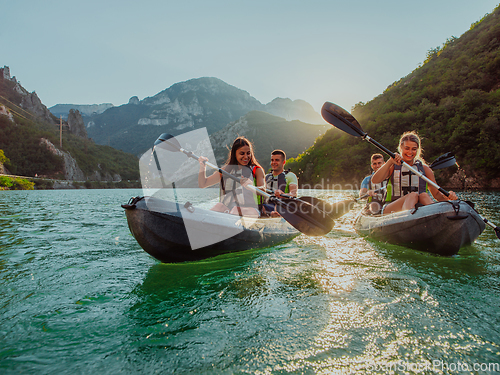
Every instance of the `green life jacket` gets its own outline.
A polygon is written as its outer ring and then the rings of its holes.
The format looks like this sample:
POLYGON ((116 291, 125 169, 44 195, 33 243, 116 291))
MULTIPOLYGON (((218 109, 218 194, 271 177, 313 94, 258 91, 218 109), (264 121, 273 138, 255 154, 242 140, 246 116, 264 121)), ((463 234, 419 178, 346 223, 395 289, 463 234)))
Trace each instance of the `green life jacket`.
MULTIPOLYGON (((367 200, 368 203, 375 202, 379 202, 377 203, 383 204, 384 201, 385 191, 380 191, 374 196, 370 196, 367 200)), ((388 180, 385 180, 380 183, 374 183, 371 181, 371 177, 375 172, 370 176, 370 186, 369 190, 376 190, 380 189, 384 187, 388 184, 388 180)))
POLYGON ((278 175, 274 176, 272 172, 269 173, 265 176, 266 188, 274 192, 275 191, 279 189, 285 193, 289 193, 289 183, 286 179, 286 175, 291 170, 287 170, 282 172, 278 175))

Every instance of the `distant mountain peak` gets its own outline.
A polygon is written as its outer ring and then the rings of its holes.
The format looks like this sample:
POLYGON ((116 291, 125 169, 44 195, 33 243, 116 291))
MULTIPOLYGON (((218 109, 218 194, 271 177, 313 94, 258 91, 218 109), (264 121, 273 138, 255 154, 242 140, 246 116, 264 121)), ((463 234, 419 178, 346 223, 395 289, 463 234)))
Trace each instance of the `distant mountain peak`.
POLYGON ((131 97, 128 103, 117 107, 112 107, 101 113, 95 113, 85 118, 85 124, 90 137, 100 144, 108 144, 116 148, 139 155, 150 147, 159 134, 166 132, 175 135, 206 126, 209 135, 218 131, 228 124, 239 119, 252 111, 263 111, 287 120, 298 120, 312 124, 325 124, 320 115, 314 111, 311 105, 304 101, 278 98, 265 105, 245 91, 229 84, 216 77, 199 77, 176 83, 156 94, 140 100, 135 96, 131 97))
POLYGON ((152 101, 156 103, 167 102, 171 101, 173 97, 189 93, 194 93, 198 92, 216 96, 217 95, 222 95, 227 96, 232 95, 255 101, 262 105, 258 100, 254 98, 247 92, 229 84, 218 78, 212 77, 202 77, 198 78, 194 78, 186 81, 175 83, 168 88, 153 96, 154 97, 145 98, 143 102, 149 105, 152 101), (164 99, 167 96, 169 100, 164 99))
POLYGON ((140 103, 140 101, 138 97, 136 96, 134 96, 130 98, 128 104, 131 104, 136 105, 140 103))
POLYGON ((102 113, 106 110, 115 106, 111 103, 103 103, 101 104, 91 104, 87 105, 77 104, 57 104, 49 108, 49 110, 54 116, 58 117, 62 116, 61 117, 66 120, 71 109, 79 111, 82 115, 86 116, 90 116, 102 113))
POLYGON ((303 100, 298 99, 293 101, 289 98, 283 98, 277 97, 267 104, 266 105, 264 110, 267 112, 283 118, 289 121, 296 119, 311 124, 325 124, 325 122, 309 103, 303 100))

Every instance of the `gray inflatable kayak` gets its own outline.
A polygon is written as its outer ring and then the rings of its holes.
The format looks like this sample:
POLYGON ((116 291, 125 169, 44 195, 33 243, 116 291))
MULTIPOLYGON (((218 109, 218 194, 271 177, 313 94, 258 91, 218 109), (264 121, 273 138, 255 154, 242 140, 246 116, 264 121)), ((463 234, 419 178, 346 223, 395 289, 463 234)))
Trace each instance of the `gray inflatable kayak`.
POLYGON ((485 223, 470 205, 462 201, 452 201, 448 202, 442 202, 420 207, 416 210, 403 211, 385 215, 370 215, 360 212, 355 220, 355 229, 359 233, 377 240, 409 247, 415 249, 446 256, 457 254, 460 248, 473 243, 485 228, 485 223))
POLYGON ((128 204, 122 206, 125 210, 129 229, 141 247, 154 258, 166 263, 199 260, 226 253, 235 252, 251 249, 270 247, 282 243, 290 241, 301 233, 293 227, 282 218, 247 218, 229 214, 216 212, 195 207, 189 204, 183 205, 173 202, 152 197, 137 197, 131 199, 128 204))

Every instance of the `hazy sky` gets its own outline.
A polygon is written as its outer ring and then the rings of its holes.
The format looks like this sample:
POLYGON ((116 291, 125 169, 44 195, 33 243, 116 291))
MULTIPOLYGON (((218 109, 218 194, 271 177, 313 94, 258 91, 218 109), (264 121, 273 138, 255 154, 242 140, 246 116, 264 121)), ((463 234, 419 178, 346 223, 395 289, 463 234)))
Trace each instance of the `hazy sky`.
POLYGON ((492 12, 500 0, 424 0, 416 1, 394 0, 328 0, 277 1, 199 0, 118 1, 94 0, 14 1, 2 0, 0 16, 0 66, 6 65, 28 91, 35 91, 48 108, 58 103, 93 104, 108 102, 118 105, 127 103, 130 97, 137 96, 141 99, 152 96, 178 82, 206 76, 216 77, 247 92, 264 104, 277 97, 307 100, 318 112, 325 101, 332 101, 349 110, 354 104, 371 100, 391 84, 410 73, 424 61, 428 50, 440 46, 451 36, 459 37, 486 14, 492 12))

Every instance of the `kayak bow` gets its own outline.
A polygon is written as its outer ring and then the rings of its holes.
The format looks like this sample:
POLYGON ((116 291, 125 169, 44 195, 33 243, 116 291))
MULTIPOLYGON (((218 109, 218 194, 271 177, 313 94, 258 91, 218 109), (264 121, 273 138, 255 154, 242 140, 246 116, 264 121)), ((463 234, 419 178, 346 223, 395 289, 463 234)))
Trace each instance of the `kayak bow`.
POLYGON ((177 203, 152 197, 133 198, 127 205, 122 205, 125 210, 128 224, 131 232, 141 247, 152 256, 162 262, 172 262, 193 261, 207 258, 222 254, 272 246, 289 241, 301 234, 281 217, 260 219, 243 217, 197 208, 187 203, 183 206, 177 203))
POLYGON ((401 211, 385 215, 370 215, 360 211, 355 222, 355 228, 357 232, 377 240, 409 247, 415 249, 446 256, 457 254, 461 247, 472 244, 485 229, 485 224, 481 218, 470 205, 462 201, 449 201, 436 203, 413 210, 401 211))

